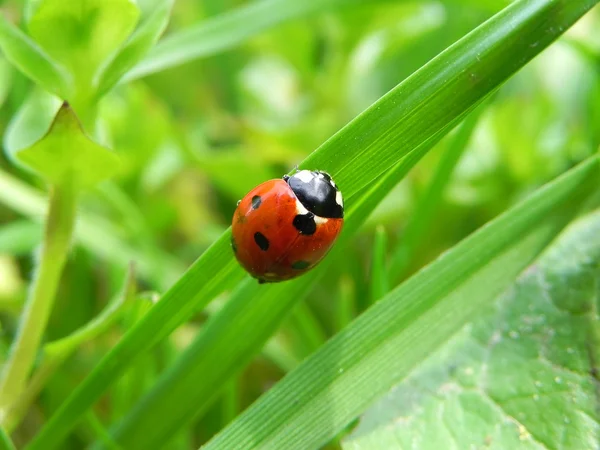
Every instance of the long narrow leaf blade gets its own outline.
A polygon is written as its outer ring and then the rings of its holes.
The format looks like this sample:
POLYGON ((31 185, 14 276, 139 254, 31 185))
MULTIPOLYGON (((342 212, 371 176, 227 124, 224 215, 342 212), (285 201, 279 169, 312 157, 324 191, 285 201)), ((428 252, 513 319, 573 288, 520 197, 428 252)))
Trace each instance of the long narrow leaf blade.
POLYGON ((346 214, 345 231, 338 246, 318 270, 290 283, 271 285, 261 287, 254 280, 248 279, 239 286, 223 309, 211 317, 197 338, 165 373, 161 376, 156 385, 118 425, 114 431, 115 438, 122 446, 132 450, 164 445, 177 430, 206 410, 217 397, 225 382, 233 378, 258 352, 293 307, 311 292, 311 288, 324 273, 325 268, 342 253, 344 242, 350 239, 384 196, 428 151, 434 145, 433 141, 412 152, 387 175, 346 214), (165 410, 170 410, 168 418, 159 413, 165 410), (260 323, 261 327, 253 327, 254 323, 260 323), (203 379, 202 384, 198 385, 197 379, 203 379))
MULTIPOLYGON (((575 2, 568 0, 523 0, 513 4, 455 44, 394 89, 327 141, 300 165, 304 168, 319 168, 332 174, 345 196, 350 199, 370 186, 374 180, 410 152, 442 130, 467 111, 547 46, 599 0, 575 2)), ((231 231, 227 231, 188 271, 148 314, 123 338, 67 400, 30 444, 31 449, 50 449, 58 445, 86 409, 92 405, 137 355, 158 343, 189 317, 191 313, 205 306, 214 296, 234 286, 242 277, 242 272, 234 261, 229 246, 231 231)))
POLYGON ((231 48, 248 38, 262 31, 289 20, 302 17, 318 11, 358 2, 358 0, 307 0, 303 1, 289 0, 259 0, 240 8, 201 23, 196 26, 177 33, 162 40, 150 53, 145 59, 127 74, 126 79, 131 80, 164 70, 199 58, 208 56, 231 48))
POLYGON ((171 8, 174 0, 161 0, 158 5, 154 5, 154 9, 138 28, 134 32, 114 59, 102 70, 97 95, 99 98, 112 88, 127 71, 136 64, 139 60, 152 46, 158 39, 168 24, 171 8))
POLYGON ((7 59, 29 77, 49 91, 64 99, 68 97, 70 76, 65 69, 57 65, 34 41, 0 15, 0 48, 5 55, 7 59))
POLYGON ((416 367, 422 360, 463 326, 478 309, 493 299, 514 281, 515 277, 529 264, 574 216, 587 199, 598 191, 599 159, 595 156, 538 191, 528 199, 491 222, 386 296, 287 376, 208 444, 205 450, 228 449, 315 449, 333 438, 341 429, 416 367))

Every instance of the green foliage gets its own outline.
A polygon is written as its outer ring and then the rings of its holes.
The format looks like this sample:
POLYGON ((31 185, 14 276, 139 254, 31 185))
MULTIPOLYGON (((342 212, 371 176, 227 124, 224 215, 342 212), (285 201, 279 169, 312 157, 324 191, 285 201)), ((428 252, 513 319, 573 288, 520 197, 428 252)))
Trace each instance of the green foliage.
POLYGON ((118 166, 118 157, 111 151, 96 144, 86 136, 76 116, 68 104, 64 104, 58 112, 54 121, 46 136, 30 147, 19 152, 17 157, 50 183, 58 185, 72 184, 78 189, 84 189, 92 186, 114 175, 118 166))
POLYGON ((66 97, 69 92, 69 76, 65 70, 50 59, 50 58, 40 47, 21 31, 13 25, 8 22, 4 17, 0 16, 0 46, 4 54, 10 62, 35 81, 49 91, 59 96, 66 97))
POLYGON ((90 1, 81 2, 76 5, 58 0, 43 0, 36 2, 28 22, 28 29, 31 35, 38 43, 54 59, 69 69, 77 83, 85 84, 89 87, 99 65, 122 44, 132 31, 138 19, 139 11, 134 2, 130 0, 90 1))
POLYGON ((461 447, 491 443, 498 448, 594 448, 600 436, 600 425, 592 418, 597 417, 597 383, 592 374, 594 357, 589 356, 598 349, 597 333, 598 327, 596 284, 600 259, 600 214, 596 212, 573 224, 551 249, 504 294, 476 320, 462 330, 386 396, 366 412, 363 421, 343 442, 344 450, 415 448, 434 449, 450 441, 461 447))
POLYGON ((460 244, 393 291, 332 339, 245 412, 208 445, 207 449, 232 448, 284 448, 289 449, 318 448, 334 437, 338 432, 377 398, 392 388, 395 382, 409 374, 429 353, 461 328, 481 306, 495 298, 535 257, 573 216, 582 204, 573 202, 573 197, 585 202, 596 190, 600 166, 597 157, 593 158, 495 220, 460 244), (390 317, 394 320, 381 320, 390 317))
POLYGON ((393 448, 391 443, 419 437, 424 447, 475 446, 587 447, 597 439, 598 409, 594 409, 600 329, 594 300, 598 195, 600 91, 599 42, 594 32, 600 25, 596 0, 442 0, 433 2, 238 0, 122 0, 74 2, 5 0, 0 23, 0 125, 4 152, 0 159, 0 419, 3 446, 32 449, 125 448, 129 449, 254 448, 393 448), (255 185, 297 167, 330 171, 345 196, 345 229, 330 254, 314 271, 286 283, 259 285, 237 265, 231 251, 229 225, 236 201, 255 185), (537 257, 583 207, 591 213, 537 261, 537 257))

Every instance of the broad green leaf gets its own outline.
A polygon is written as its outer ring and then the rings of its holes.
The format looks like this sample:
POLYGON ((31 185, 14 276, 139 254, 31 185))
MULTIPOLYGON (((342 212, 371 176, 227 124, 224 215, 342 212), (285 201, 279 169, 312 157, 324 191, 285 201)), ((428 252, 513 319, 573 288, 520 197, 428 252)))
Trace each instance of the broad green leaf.
POLYGON ((61 105, 61 101, 55 96, 42 89, 34 88, 9 123, 3 138, 4 150, 12 163, 23 168, 28 168, 16 157, 17 152, 31 146, 43 137, 48 130, 61 105))
POLYGON ((600 441, 600 414, 597 395, 598 383, 592 375, 597 360, 600 326, 597 315, 597 282, 600 265, 600 213, 596 212, 572 225, 540 260, 529 269, 484 315, 462 330, 412 374, 364 414, 359 425, 343 443, 344 450, 372 450, 460 448, 497 448, 542 449, 546 448, 593 449, 600 441))
MULTIPOLYGON (((598 0, 586 0, 581 2, 541 0, 523 0, 514 3, 441 54, 386 95, 327 141, 301 164, 301 168, 319 168, 332 174, 348 201, 348 208, 372 185, 374 180, 410 152, 445 129, 547 46, 595 4, 598 0), (551 18, 552 26, 548 28, 547 21, 551 18)), ((216 295, 235 286, 244 274, 233 259, 229 246, 230 230, 217 240, 144 318, 132 328, 66 401, 31 443, 29 449, 53 448, 60 443, 85 410, 91 406, 137 355, 155 345, 216 295)))
POLYGON ((69 87, 71 79, 67 71, 56 63, 33 41, 24 33, 5 19, 4 16, 0 15, 0 47, 6 59, 26 75, 45 89, 60 97, 65 98, 69 95, 70 91, 69 87))
POLYGON ((156 42, 167 26, 172 5, 174 0, 158 0, 149 7, 150 10, 146 16, 141 18, 141 23, 123 46, 115 57, 105 66, 101 70, 97 90, 97 96, 99 97, 103 95, 113 87, 125 73, 135 65, 148 51, 156 42))
POLYGON ((265 394, 204 448, 208 450, 233 448, 240 449, 306 449, 319 448, 341 431, 345 426, 418 366, 425 357, 460 329, 484 306, 510 285, 514 279, 544 248, 574 216, 590 197, 598 192, 599 158, 592 157, 534 194, 469 237, 379 301, 265 394))
POLYGON ((176 33, 163 39, 159 43, 140 64, 127 74, 126 79, 131 80, 164 70, 184 63, 230 49, 252 36, 271 27, 290 20, 343 5, 357 4, 361 0, 307 0, 303 1, 287 0, 255 0, 247 5, 203 22, 193 27, 176 33))
POLYGON ((66 66, 74 77, 79 89, 90 88, 95 74, 100 65, 123 44, 134 28, 140 12, 133 0, 90 0, 75 2, 59 0, 39 0, 33 8, 28 25, 28 29, 31 35, 44 50, 55 60, 66 66))
POLYGON ((55 184, 73 183, 80 188, 90 187, 111 176, 116 172, 118 165, 118 157, 110 150, 95 143, 86 136, 76 116, 70 107, 65 103, 58 112, 54 121, 45 137, 27 149, 18 152, 17 157, 49 182, 55 184))

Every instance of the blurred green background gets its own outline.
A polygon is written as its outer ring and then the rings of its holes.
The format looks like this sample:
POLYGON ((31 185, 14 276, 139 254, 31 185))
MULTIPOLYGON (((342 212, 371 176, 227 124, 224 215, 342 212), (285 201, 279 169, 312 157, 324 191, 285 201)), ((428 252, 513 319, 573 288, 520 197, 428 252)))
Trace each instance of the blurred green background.
MULTIPOLYGON (((83 196, 79 224, 87 237, 77 240, 65 271, 47 332, 48 341, 64 337, 95 317, 120 288, 128 261, 135 260, 140 291, 148 293, 125 310, 114 327, 80 348, 52 378, 16 433, 16 441, 29 439, 45 418, 150 306, 154 293, 163 293, 228 226, 237 200, 261 181, 282 176, 361 111, 441 51, 508 3, 500 0, 395 1, 386 0, 328 10, 276 26, 231 49, 117 87, 100 102, 98 139, 117 151, 122 163, 118 175, 83 196)), ((458 157, 429 217, 419 223, 410 249, 403 245, 406 228, 430 184, 452 135, 442 141, 376 209, 343 257, 334 263, 305 303, 298 307, 271 341, 216 405, 175 440, 173 448, 197 448, 376 298, 371 275, 374 242, 377 238, 387 264, 395 264, 389 289, 529 193, 597 151, 600 140, 600 13, 596 9, 504 86, 486 104, 464 151, 458 157)), ((0 353, 4 360, 15 329, 42 234, 43 209, 37 196, 46 189, 36 177, 14 163, 14 153, 42 136, 60 103, 11 67, 0 54, 0 131, 4 151, 0 155, 0 353)), ((95 420, 109 423, 123 415, 198 331, 206 317, 204 312, 177 330, 166 343, 138 360, 95 409, 95 416, 78 428, 66 448, 79 448, 96 437, 95 420)), ((247 3, 233 0, 177 0, 165 36, 247 3)), ((22 2, 10 0, 0 3, 5 14, 18 23, 21 19, 22 2)), ((227 293, 210 307, 217 308, 227 299, 227 293)))

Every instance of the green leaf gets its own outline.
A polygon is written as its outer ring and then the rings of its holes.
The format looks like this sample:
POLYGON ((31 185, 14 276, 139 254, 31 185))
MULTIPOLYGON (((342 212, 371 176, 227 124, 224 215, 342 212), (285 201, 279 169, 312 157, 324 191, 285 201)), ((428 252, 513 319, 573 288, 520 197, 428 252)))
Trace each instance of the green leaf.
POLYGON ((396 383, 414 370, 429 353, 443 343, 469 321, 477 311, 510 285, 514 279, 543 249, 574 216, 585 201, 598 192, 599 158, 593 157, 538 191, 526 200, 482 228, 379 301, 263 396, 206 446, 207 450, 233 448, 239 449, 262 448, 308 449, 322 446, 396 383))
POLYGON ((293 0, 257 0, 247 5, 203 22, 188 29, 176 33, 163 39, 159 43, 140 64, 127 74, 126 79, 131 80, 164 70, 197 59, 227 50, 239 44, 251 36, 284 22, 307 15, 339 6, 359 3, 360 0, 306 0, 301 2, 293 0))
POLYGON ((389 278, 393 280, 401 277, 404 273, 426 235, 428 229, 434 218, 445 189, 455 168, 467 146, 475 127, 478 122, 483 105, 478 110, 471 114, 459 128, 451 141, 447 150, 442 157, 429 185, 419 200, 415 211, 410 216, 398 244, 391 257, 388 272, 389 278))
POLYGON ((70 90, 69 87, 71 78, 66 70, 57 64, 34 42, 24 33, 0 15, 0 48, 8 61, 9 61, 22 72, 45 89, 60 97, 65 98, 69 95, 70 90))
POLYGON ((17 157, 24 163, 33 169, 50 183, 60 185, 66 183, 73 183, 80 188, 90 187, 111 176, 115 173, 118 166, 118 158, 112 151, 95 143, 86 136, 76 116, 70 107, 65 103, 58 112, 54 121, 45 137, 31 147, 17 153, 17 157))
POLYGON ((593 376, 600 346, 597 295, 597 281, 600 274, 600 212, 595 212, 569 227, 552 248, 477 320, 464 329, 418 369, 363 415, 360 425, 343 443, 344 450, 364 450, 417 448, 422 449, 455 448, 483 448, 490 443, 497 448, 594 448, 600 441, 600 415, 597 396, 598 382, 593 376))
POLYGON ((371 266, 371 271, 370 276, 371 280, 370 284, 371 288, 371 303, 374 303, 386 294, 389 290, 390 285, 387 273, 385 268, 387 244, 387 237, 385 229, 381 226, 376 228, 374 239, 371 266))
MULTIPOLYGON (((349 208, 373 185, 373 181, 414 149, 443 132, 481 100, 554 40, 598 1, 592 0, 573 2, 566 0, 527 0, 514 3, 441 54, 382 98, 315 151, 300 166, 304 168, 318 168, 330 172, 347 199, 349 208), (551 17, 552 27, 547 25, 551 17)), ((244 274, 233 259, 229 244, 231 231, 227 232, 203 254, 145 317, 132 328, 66 401, 30 444, 29 449, 50 449, 59 444, 86 409, 90 407, 127 367, 134 358, 163 339, 194 312, 203 307, 216 295, 235 286, 244 274)), ((291 288, 295 282, 282 284, 291 288)), ((303 277, 306 284, 311 279, 303 277)))
POLYGON ((43 137, 48 130, 61 105, 61 101, 55 96, 40 88, 34 88, 18 110, 13 116, 7 127, 3 141, 5 153, 10 159, 12 163, 22 168, 28 168, 19 159, 16 154, 21 150, 31 146, 43 137))
POLYGON ((132 32, 139 16, 139 10, 133 0, 88 0, 75 3, 61 0, 39 0, 33 8, 28 27, 30 34, 51 57, 69 69, 75 79, 78 89, 91 88, 93 79, 100 65, 118 49, 132 32))
POLYGON ((169 19, 170 13, 174 0, 157 0, 156 4, 152 4, 149 12, 146 17, 142 17, 141 23, 127 41, 119 52, 101 71, 97 91, 97 96, 100 97, 110 90, 128 70, 132 68, 152 47, 156 42, 167 26, 169 19))
POLYGON ((349 240, 383 197, 427 152, 436 140, 413 151, 346 212, 344 231, 332 253, 316 270, 288 283, 263 286, 258 285, 255 280, 247 278, 232 294, 230 299, 220 312, 212 316, 196 339, 156 383, 154 388, 141 400, 133 411, 119 422, 114 431, 115 439, 128 449, 144 448, 150 445, 164 444, 175 431, 206 410, 217 397, 226 382, 234 378, 261 348, 269 337, 274 333, 288 313, 311 292, 312 287, 333 261, 344 256, 344 242, 349 240), (169 409, 168 418, 158 413, 169 409), (197 381, 201 376, 203 383, 199 385, 197 381), (260 323, 261 327, 253 327, 254 323, 260 323), (243 334, 238 333, 241 329, 246 330, 243 334))

